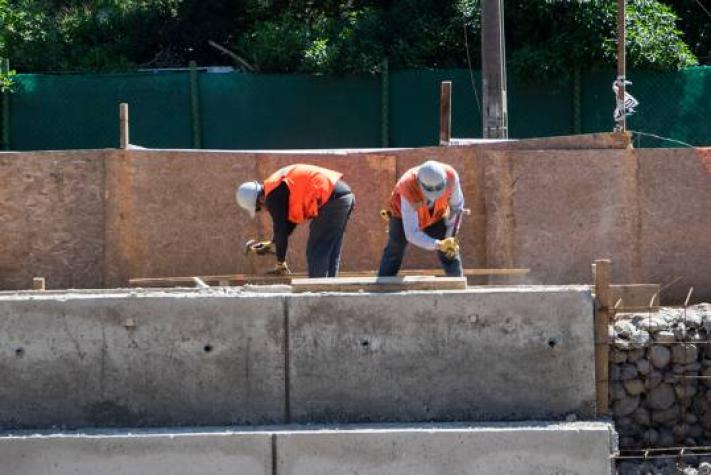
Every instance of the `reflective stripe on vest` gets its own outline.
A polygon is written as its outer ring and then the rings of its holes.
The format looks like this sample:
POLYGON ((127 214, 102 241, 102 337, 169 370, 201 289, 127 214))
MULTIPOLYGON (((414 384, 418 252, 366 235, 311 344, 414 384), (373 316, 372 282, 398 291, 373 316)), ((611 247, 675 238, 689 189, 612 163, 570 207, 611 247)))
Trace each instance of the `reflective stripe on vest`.
POLYGON ((446 164, 441 164, 446 171, 447 181, 447 185, 443 193, 435 202, 432 211, 427 205, 427 200, 422 191, 417 179, 417 171, 419 167, 414 167, 405 172, 396 185, 391 195, 390 204, 390 210, 393 216, 400 218, 402 217, 401 208, 401 198, 406 199, 411 206, 417 211, 419 228, 422 230, 441 220, 447 213, 449 209, 449 200, 454 190, 454 186, 456 179, 456 171, 450 166, 446 164))
POLYGON ((342 178, 343 174, 324 168, 306 164, 295 164, 282 168, 264 180, 264 191, 266 197, 284 181, 290 190, 288 218, 290 222, 298 224, 318 216, 318 210, 330 197, 334 190, 336 182, 342 178))

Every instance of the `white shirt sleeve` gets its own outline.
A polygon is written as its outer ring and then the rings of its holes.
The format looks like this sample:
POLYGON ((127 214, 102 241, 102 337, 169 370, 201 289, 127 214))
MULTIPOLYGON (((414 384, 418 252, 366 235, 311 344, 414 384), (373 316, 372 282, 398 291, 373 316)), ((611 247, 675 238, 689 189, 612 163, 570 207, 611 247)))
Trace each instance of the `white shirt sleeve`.
POLYGON ((432 238, 419 229, 419 221, 417 212, 405 198, 401 197, 401 211, 404 231, 407 241, 418 247, 428 250, 436 250, 436 240, 432 238))

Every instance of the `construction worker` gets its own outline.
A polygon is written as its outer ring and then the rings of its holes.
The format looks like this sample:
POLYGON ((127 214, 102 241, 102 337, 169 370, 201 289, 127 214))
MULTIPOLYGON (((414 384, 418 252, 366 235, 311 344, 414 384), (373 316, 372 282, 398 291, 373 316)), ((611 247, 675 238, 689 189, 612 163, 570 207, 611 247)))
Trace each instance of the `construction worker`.
POLYGON ((270 213, 273 223, 273 237, 271 241, 248 241, 247 250, 259 255, 274 253, 277 259, 276 267, 268 273, 279 275, 291 273, 286 262, 288 239, 297 225, 311 219, 310 230, 306 252, 309 277, 335 277, 338 273, 343 236, 347 223, 355 204, 355 198, 348 184, 342 180, 342 173, 320 167, 306 164, 296 164, 282 168, 270 176, 262 183, 252 181, 241 184, 236 191, 236 202, 254 218, 256 212, 264 208, 270 213))
POLYGON ((383 210, 384 217, 389 219, 389 238, 380 263, 379 276, 393 276, 398 273, 408 242, 423 249, 436 251, 442 266, 447 276, 463 276, 463 272, 456 235, 464 208, 464 200, 457 172, 451 166, 434 161, 428 161, 405 172, 394 187, 387 210, 383 210))

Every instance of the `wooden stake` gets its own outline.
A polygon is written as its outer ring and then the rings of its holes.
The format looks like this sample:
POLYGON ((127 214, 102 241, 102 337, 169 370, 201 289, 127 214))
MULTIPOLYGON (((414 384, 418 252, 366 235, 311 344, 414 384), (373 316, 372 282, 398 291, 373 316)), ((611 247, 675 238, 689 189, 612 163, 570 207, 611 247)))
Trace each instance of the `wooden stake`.
POLYGON ((441 82, 440 95, 440 124, 439 145, 449 145, 451 138, 451 88, 452 84, 450 80, 441 82))
POLYGON ((121 103, 120 106, 120 149, 127 149, 130 143, 129 136, 129 109, 127 103, 121 103))
POLYGON ((45 278, 41 277, 34 277, 33 280, 33 290, 38 290, 42 291, 46 290, 45 283, 45 278))
POLYGON ((593 272, 595 291, 596 310, 594 319, 596 392, 597 415, 606 415, 609 411, 608 391, 609 381, 609 352, 608 331, 610 304, 610 287, 609 280, 611 260, 596 260, 594 265, 593 272))

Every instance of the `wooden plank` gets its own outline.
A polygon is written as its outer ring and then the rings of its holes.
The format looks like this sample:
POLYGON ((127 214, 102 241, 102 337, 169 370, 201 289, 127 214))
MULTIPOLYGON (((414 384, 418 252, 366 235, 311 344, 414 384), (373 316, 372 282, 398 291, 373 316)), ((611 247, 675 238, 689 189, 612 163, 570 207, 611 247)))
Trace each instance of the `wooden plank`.
MULTIPOLYGON (((277 276, 246 274, 218 275, 198 276, 205 282, 209 284, 222 285, 267 284, 289 284, 293 278, 307 278, 305 273, 296 273, 289 276, 277 276)), ((149 287, 194 286, 194 280, 193 276, 175 277, 135 278, 129 280, 130 285, 136 287, 149 287)), ((488 276, 526 276, 531 269, 503 269, 483 268, 481 269, 464 269, 465 277, 488 276)), ((412 269, 400 271, 400 276, 415 276, 419 275, 444 276, 444 271, 440 269, 412 269)), ((338 277, 376 277, 377 271, 359 271, 357 272, 341 272, 338 277)))
POLYGON ((596 308, 594 319, 595 337, 595 362, 597 415, 607 415, 609 411, 608 390, 609 380, 609 354, 608 329, 610 305, 610 286, 609 282, 610 268, 610 260, 596 260, 593 269, 593 275, 595 288, 596 308))
POLYGON ((452 102, 451 95, 452 81, 442 81, 440 91, 440 124, 439 145, 449 145, 451 138, 451 110, 452 102))
POLYGON ((356 292, 360 291, 371 292, 392 292, 422 290, 459 290, 466 289, 467 283, 464 277, 404 276, 394 277, 346 277, 315 279, 291 279, 292 292, 356 292))
MULTIPOLYGON (((623 285, 610 285, 609 304, 613 306, 621 299, 621 303, 617 309, 618 312, 639 311, 646 311, 650 309, 649 303, 654 295, 660 292, 660 284, 625 284, 623 285)), ((655 299, 652 310, 658 310, 659 304, 658 299, 655 299)))
POLYGON ((38 290, 42 291, 46 290, 45 279, 44 277, 34 277, 33 280, 33 290, 38 290))

